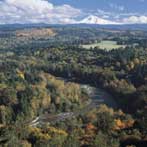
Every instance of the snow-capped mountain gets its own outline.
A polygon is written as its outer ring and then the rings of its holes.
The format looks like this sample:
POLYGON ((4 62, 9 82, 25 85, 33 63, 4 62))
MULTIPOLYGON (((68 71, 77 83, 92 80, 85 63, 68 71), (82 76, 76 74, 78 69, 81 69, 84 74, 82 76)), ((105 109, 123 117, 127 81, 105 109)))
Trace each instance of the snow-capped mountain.
POLYGON ((79 23, 88 24, 99 24, 103 25, 110 24, 119 24, 119 23, 112 21, 101 18, 98 17, 93 15, 89 15, 89 16, 80 21, 79 22, 79 23))

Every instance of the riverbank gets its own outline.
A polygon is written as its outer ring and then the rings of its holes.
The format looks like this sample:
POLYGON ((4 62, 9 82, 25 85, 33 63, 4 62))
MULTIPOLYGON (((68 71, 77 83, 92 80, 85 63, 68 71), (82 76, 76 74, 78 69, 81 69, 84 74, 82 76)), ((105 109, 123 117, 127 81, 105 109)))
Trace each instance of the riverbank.
POLYGON ((85 81, 76 79, 77 78, 68 78, 60 77, 56 77, 56 78, 64 81, 65 82, 74 82, 80 85, 81 87, 81 88, 85 89, 91 99, 94 99, 103 100, 103 104, 105 104, 109 107, 114 108, 112 109, 117 109, 119 108, 119 104, 117 103, 115 99, 112 95, 112 94, 108 92, 104 89, 102 87, 98 87, 98 85, 93 83, 89 83, 85 81))

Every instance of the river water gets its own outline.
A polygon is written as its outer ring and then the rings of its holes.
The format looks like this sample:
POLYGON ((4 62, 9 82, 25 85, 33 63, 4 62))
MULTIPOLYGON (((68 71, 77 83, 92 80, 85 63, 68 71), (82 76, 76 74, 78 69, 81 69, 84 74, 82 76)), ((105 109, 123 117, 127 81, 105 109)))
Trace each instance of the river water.
POLYGON ((102 103, 100 104, 105 104, 110 107, 115 109, 119 107, 118 106, 114 99, 113 98, 109 93, 102 89, 91 86, 87 84, 83 84, 77 83, 80 84, 82 89, 84 89, 88 94, 91 99, 98 100, 102 103))

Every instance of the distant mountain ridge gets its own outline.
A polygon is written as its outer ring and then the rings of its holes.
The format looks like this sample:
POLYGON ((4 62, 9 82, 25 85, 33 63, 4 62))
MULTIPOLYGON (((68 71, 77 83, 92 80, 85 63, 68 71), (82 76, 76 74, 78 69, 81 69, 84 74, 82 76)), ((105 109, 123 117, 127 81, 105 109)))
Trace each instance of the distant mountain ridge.
POLYGON ((84 27, 88 28, 86 27, 99 28, 109 29, 126 30, 142 30, 147 31, 147 24, 126 24, 128 25, 124 24, 125 25, 119 24, 109 24, 105 25, 101 24, 87 24, 83 22, 83 24, 81 21, 81 24, 47 24, 43 23, 33 24, 6 24, 0 25, 0 30, 13 30, 17 29, 30 28, 35 28, 50 27, 84 27))

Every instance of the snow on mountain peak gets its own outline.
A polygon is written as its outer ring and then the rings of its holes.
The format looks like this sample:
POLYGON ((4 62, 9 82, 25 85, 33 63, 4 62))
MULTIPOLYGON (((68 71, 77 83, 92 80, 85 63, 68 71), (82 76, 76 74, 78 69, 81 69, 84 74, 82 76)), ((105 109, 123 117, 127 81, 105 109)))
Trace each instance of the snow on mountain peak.
POLYGON ((100 25, 105 24, 105 25, 108 24, 119 24, 119 23, 108 20, 101 18, 98 17, 94 15, 89 15, 89 16, 80 21, 79 23, 88 24, 102 24, 100 25))

